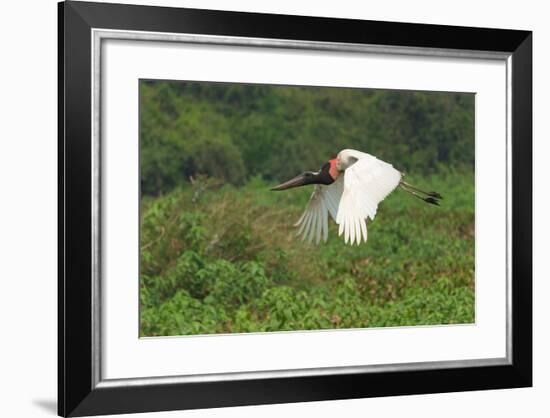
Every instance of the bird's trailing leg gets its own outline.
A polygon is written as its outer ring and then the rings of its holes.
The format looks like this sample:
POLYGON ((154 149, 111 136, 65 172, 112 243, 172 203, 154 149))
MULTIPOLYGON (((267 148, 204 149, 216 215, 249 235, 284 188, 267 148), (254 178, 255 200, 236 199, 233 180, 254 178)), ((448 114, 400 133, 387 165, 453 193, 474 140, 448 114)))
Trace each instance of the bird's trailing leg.
POLYGON ((417 188, 402 180, 399 185, 402 189, 416 197, 430 204, 439 205, 440 200, 444 198, 438 193, 433 191, 427 192, 417 188))

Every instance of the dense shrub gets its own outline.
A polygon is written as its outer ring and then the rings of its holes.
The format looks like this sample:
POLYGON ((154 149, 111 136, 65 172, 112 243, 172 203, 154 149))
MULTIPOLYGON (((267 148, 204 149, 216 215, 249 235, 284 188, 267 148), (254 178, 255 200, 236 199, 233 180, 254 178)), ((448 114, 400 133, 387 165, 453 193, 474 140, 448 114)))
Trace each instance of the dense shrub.
POLYGON ((474 212, 473 173, 449 171, 445 174, 410 179, 422 186, 428 185, 445 195, 442 208, 427 205, 398 190, 381 203, 376 220, 369 224, 369 242, 365 245, 348 247, 337 236, 336 228, 332 225, 328 242, 316 246, 304 243, 295 236, 292 224, 303 209, 310 190, 305 188, 282 194, 269 192, 269 184, 256 177, 244 187, 221 186, 211 180, 199 177, 191 187, 179 188, 160 198, 144 198, 142 203, 141 264, 141 335, 168 335, 393 326, 427 324, 469 323, 474 321, 474 212))

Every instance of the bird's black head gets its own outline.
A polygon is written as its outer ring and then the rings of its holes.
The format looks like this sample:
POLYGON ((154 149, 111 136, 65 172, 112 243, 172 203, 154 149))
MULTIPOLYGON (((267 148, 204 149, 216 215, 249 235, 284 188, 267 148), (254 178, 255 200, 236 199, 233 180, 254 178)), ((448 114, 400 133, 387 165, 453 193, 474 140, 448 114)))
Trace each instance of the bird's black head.
POLYGON ((318 172, 307 171, 295 177, 290 180, 279 185, 270 190, 277 191, 284 190, 292 188, 306 185, 311 184, 322 184, 327 185, 332 184, 335 180, 330 173, 331 166, 331 162, 326 162, 321 168, 318 172))

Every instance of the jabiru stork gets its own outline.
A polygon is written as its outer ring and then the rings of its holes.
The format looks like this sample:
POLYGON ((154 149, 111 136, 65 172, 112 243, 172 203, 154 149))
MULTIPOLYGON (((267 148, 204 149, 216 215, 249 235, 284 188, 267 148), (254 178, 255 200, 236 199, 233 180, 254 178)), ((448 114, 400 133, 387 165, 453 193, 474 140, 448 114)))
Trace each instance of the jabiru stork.
POLYGON ((315 183, 315 187, 304 212, 294 226, 299 228, 297 234, 311 242, 319 243, 322 237, 325 242, 328 238, 328 216, 330 215, 339 227, 339 236, 344 235, 345 243, 352 245, 367 241, 367 219, 374 220, 377 210, 378 204, 399 186, 403 190, 428 203, 438 205, 442 196, 436 192, 425 192, 403 181, 403 173, 395 169, 392 165, 364 152, 350 149, 346 149, 339 152, 336 158, 330 160, 322 166, 320 170, 316 172, 307 171, 271 189, 275 191, 279 191, 315 183))

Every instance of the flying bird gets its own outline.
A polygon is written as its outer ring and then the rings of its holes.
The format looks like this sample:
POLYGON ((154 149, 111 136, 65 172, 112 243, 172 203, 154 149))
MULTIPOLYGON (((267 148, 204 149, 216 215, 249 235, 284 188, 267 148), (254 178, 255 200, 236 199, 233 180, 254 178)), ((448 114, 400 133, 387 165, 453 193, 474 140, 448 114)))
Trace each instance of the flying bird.
POLYGON ((367 219, 374 220, 377 210, 378 204, 399 186, 403 190, 428 203, 438 205, 442 196, 436 192, 425 192, 403 181, 403 174, 391 165, 369 154, 357 150, 345 149, 338 153, 337 157, 328 161, 316 172, 307 171, 271 189, 278 191, 311 184, 316 185, 303 214, 294 226, 299 227, 298 234, 309 241, 318 244, 322 238, 325 242, 328 238, 328 220, 329 214, 339 227, 339 236, 344 236, 345 243, 352 245, 367 241, 367 219))

